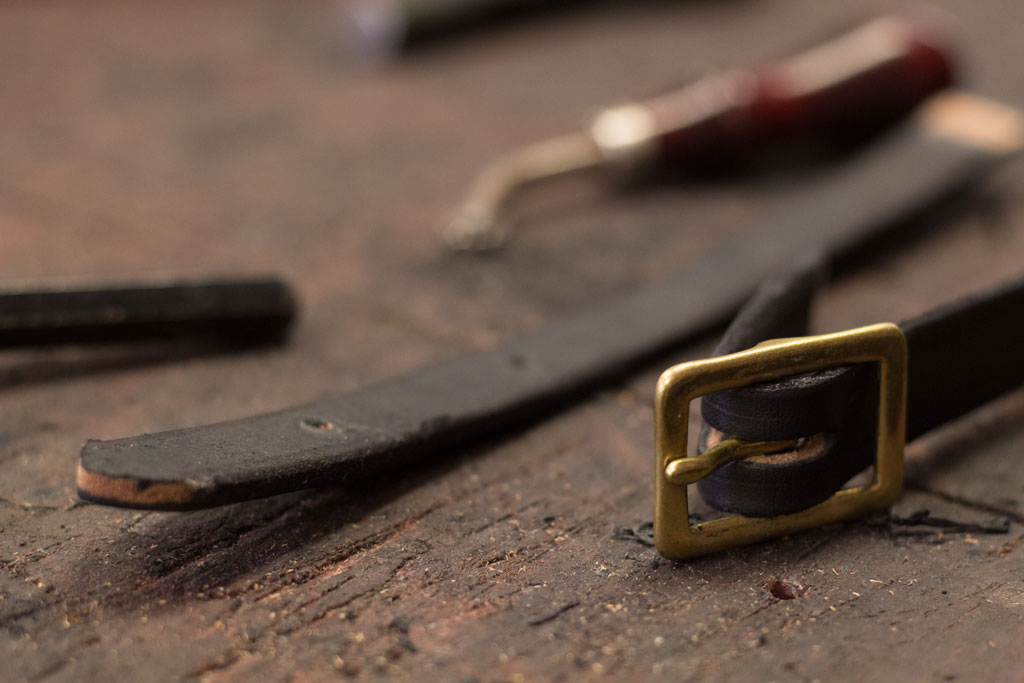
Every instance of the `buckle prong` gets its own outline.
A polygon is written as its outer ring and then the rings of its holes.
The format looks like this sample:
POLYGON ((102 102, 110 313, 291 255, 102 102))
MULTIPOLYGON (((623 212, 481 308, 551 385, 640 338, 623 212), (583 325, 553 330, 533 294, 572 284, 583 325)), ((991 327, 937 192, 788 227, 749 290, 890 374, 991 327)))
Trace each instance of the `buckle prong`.
POLYGON ((733 438, 724 440, 697 456, 674 459, 667 464, 665 470, 665 477, 671 484, 682 485, 694 484, 729 463, 757 456, 762 456, 794 449, 797 445, 798 440, 761 441, 753 442, 733 438))
POLYGON ((906 338, 896 325, 885 323, 827 335, 773 341, 739 353, 680 364, 665 371, 659 379, 655 407, 656 451, 654 537, 659 553, 671 559, 685 559, 789 534, 884 509, 898 498, 902 489, 903 447, 906 417, 906 338), (751 518, 736 515, 692 526, 689 521, 687 486, 732 461, 782 450, 792 445, 787 442, 749 442, 726 440, 697 457, 686 457, 689 403, 706 394, 826 368, 859 363, 874 363, 879 367, 879 397, 874 479, 869 485, 841 490, 823 502, 800 512, 767 518, 751 518))

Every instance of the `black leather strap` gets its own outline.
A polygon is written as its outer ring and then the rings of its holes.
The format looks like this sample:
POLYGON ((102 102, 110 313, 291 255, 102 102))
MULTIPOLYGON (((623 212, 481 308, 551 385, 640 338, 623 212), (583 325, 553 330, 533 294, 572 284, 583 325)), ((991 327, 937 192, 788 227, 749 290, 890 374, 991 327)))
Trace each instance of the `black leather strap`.
MULTIPOLYGON (((782 457, 732 463, 698 483, 701 495, 715 508, 749 516, 772 516, 799 511, 827 499, 855 474, 873 464, 878 389, 876 368, 854 365, 708 395, 702 399, 702 414, 705 421, 701 449, 705 447, 711 428, 729 436, 751 441, 795 439, 817 436, 822 445, 812 457, 797 459, 782 457)), ((1024 383, 1024 277, 1006 285, 960 300, 899 324, 908 341, 908 405, 907 440, 913 439, 1024 383)), ((767 283, 734 320, 716 351, 717 355, 743 350, 767 339, 807 334, 807 313, 821 268, 821 261, 809 263, 767 283)))
POLYGON ((330 485, 442 455, 453 444, 496 433, 512 425, 562 408, 578 397, 725 322, 768 274, 800 253, 817 250, 836 256, 895 233, 912 217, 979 177, 1008 154, 931 131, 921 120, 914 120, 885 140, 813 184, 799 200, 745 233, 744 237, 692 263, 674 277, 491 351, 425 369, 378 385, 276 413, 223 423, 105 442, 91 441, 84 446, 79 474, 79 495, 85 499, 123 506, 175 509, 209 506, 310 487, 330 485))

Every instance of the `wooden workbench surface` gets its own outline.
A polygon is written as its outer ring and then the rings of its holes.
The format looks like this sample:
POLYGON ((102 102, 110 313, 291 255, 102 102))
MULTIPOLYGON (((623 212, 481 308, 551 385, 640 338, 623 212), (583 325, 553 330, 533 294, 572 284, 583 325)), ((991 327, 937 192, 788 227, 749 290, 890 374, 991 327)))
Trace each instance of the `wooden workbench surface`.
MULTIPOLYGON (((519 240, 497 259, 445 255, 433 229, 479 164, 513 146, 572 129, 600 104, 646 94, 703 68, 783 53, 849 16, 847 6, 800 0, 621 4, 477 35, 387 67, 353 63, 339 46, 337 6, 330 3, 67 3, 43 1, 0 5, 0 271, 5 281, 47 283, 155 273, 181 275, 282 271, 302 294, 303 316, 282 348, 216 354, 178 346, 20 351, 0 354, 0 655, 3 680, 329 680, 333 678, 468 681, 611 679, 704 680, 1021 680, 1024 672, 1024 394, 1018 393, 913 446, 909 454, 910 484, 896 512, 921 510, 963 521, 1010 518, 1009 534, 953 534, 858 521, 683 564, 661 560, 642 533, 652 514, 652 396, 657 367, 533 427, 371 490, 303 493, 194 513, 146 513, 83 504, 75 498, 73 478, 81 443, 240 417, 364 385, 424 364, 482 348, 684 266, 801 186, 800 176, 657 190, 610 199, 576 186, 535 198, 519 240)), ((899 317, 1019 272, 1024 264, 1024 167, 1017 163, 910 245, 878 256, 831 287, 819 301, 816 326, 825 331, 899 317)), ((1019 74, 1021 4, 961 0, 946 3, 962 20, 971 87, 1024 106, 1024 81, 1019 74)), ((711 339, 677 356, 706 354, 711 339)))

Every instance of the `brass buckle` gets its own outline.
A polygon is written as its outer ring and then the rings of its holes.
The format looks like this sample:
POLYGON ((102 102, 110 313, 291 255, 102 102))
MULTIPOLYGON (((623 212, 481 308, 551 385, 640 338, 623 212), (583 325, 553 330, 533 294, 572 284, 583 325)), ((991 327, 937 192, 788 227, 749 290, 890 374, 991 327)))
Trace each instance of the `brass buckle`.
POLYGON ((905 424, 907 347, 904 335, 896 325, 883 323, 827 335, 768 341, 746 351, 720 357, 683 363, 670 368, 661 375, 657 386, 655 416, 656 457, 654 535, 657 550, 668 559, 687 559, 772 538, 863 515, 890 506, 901 494, 905 424), (730 452, 686 458, 689 402, 705 394, 833 366, 877 362, 880 367, 878 426, 874 479, 869 485, 841 490, 825 501, 807 510, 771 518, 751 518, 738 515, 690 526, 686 484, 708 475, 727 461, 777 449, 779 444, 730 445, 730 452))

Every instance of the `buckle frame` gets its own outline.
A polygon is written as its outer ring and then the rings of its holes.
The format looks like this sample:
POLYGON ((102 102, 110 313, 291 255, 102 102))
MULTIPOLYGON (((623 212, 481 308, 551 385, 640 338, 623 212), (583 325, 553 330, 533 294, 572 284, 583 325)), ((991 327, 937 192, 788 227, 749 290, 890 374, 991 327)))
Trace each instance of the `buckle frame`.
POLYGON ((682 363, 666 370, 658 381, 655 406, 655 493, 654 538, 658 552, 668 559, 688 559, 868 514, 885 508, 898 499, 902 490, 904 437, 906 421, 907 349, 905 336, 895 324, 882 323, 831 334, 767 341, 749 350, 713 358, 682 363), (876 363, 880 366, 878 429, 873 482, 868 485, 841 490, 820 504, 796 513, 767 518, 752 518, 738 515, 690 526, 686 484, 670 481, 669 464, 686 456, 690 402, 704 394, 835 366, 857 363, 876 363))

